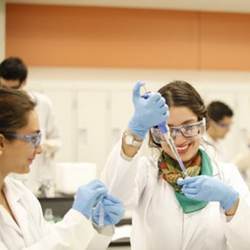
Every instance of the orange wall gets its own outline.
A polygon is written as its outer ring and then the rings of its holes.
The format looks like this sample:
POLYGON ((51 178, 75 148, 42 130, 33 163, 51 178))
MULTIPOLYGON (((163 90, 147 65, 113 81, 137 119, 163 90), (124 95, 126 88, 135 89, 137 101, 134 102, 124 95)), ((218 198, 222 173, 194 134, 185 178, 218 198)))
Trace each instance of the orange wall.
POLYGON ((201 49, 201 68, 208 69, 229 69, 246 70, 250 70, 250 14, 243 14, 201 13, 201 31, 200 35, 201 39, 200 43, 201 49))
POLYGON ((160 10, 148 10, 130 9, 66 6, 27 5, 15 4, 7 4, 6 12, 6 56, 17 55, 23 58, 29 65, 38 66, 61 66, 84 67, 122 67, 153 68, 200 69, 233 69, 250 70, 250 15, 207 13, 160 10))

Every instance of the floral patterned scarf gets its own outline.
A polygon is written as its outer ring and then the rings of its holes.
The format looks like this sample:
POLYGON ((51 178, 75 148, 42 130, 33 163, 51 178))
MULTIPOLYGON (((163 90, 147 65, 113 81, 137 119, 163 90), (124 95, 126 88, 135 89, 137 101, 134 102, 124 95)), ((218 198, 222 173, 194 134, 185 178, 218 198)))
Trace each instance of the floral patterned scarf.
MULTIPOLYGON (((176 197, 179 203, 182 208, 184 213, 189 213, 197 211, 203 208, 207 205, 207 202, 190 199, 185 196, 181 191, 181 187, 177 183, 177 178, 184 178, 183 174, 179 166, 178 162, 170 157, 163 151, 160 157, 159 156, 158 164, 160 176, 162 178, 170 184, 174 188, 176 197)), ((187 169, 188 176, 192 176, 205 175, 212 176, 212 169, 211 162, 206 152, 200 149, 197 154, 193 159, 188 162, 184 162, 187 169)))

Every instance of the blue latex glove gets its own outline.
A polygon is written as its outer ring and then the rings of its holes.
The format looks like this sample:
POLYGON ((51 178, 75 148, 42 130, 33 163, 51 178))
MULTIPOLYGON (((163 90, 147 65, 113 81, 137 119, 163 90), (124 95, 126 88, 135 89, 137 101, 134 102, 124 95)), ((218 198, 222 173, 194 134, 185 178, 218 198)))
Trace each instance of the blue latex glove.
POLYGON ((158 93, 149 93, 147 98, 140 96, 140 89, 143 84, 142 82, 137 82, 133 90, 133 94, 134 112, 133 116, 129 123, 128 127, 137 135, 142 139, 144 139, 146 134, 150 128, 163 122, 166 122, 168 115, 168 108, 166 104, 165 99, 158 93))
POLYGON ((184 179, 178 179, 177 184, 183 186, 182 189, 183 194, 188 198, 203 201, 216 201, 220 202, 221 207, 226 211, 231 208, 236 201, 238 199, 239 195, 234 189, 229 186, 225 185, 224 183, 219 180, 209 176, 200 175, 202 176, 190 177, 188 177, 184 179))
POLYGON ((111 195, 107 194, 103 199, 102 202, 98 203, 96 207, 93 211, 92 214, 92 218, 93 222, 97 225, 99 225, 100 217, 100 206, 102 206, 104 216, 103 219, 103 224, 106 225, 114 225, 118 223, 121 219, 123 216, 125 209, 124 211, 124 207, 121 201, 111 195))
POLYGON ((104 184, 100 181, 98 180, 94 180, 89 183, 89 184, 82 186, 77 190, 74 202, 72 208, 78 211, 84 215, 85 217, 90 218, 92 214, 92 210, 96 205, 107 193, 107 189, 104 184))

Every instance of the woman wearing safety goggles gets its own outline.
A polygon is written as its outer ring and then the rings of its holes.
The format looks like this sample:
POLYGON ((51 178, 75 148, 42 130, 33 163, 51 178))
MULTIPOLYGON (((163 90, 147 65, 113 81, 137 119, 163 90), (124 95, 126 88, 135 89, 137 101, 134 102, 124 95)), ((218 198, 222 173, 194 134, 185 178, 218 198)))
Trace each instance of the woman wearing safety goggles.
POLYGON ((147 98, 139 92, 143 84, 140 82, 135 85, 133 93, 134 112, 128 124, 128 128, 123 134, 122 138, 112 151, 103 174, 105 182, 112 188, 111 193, 121 198, 127 208, 133 210, 133 228, 131 238, 132 250, 150 250, 154 249, 161 250, 167 249, 176 250, 198 250, 202 249, 211 250, 218 249, 222 250, 231 249, 239 250, 248 249, 250 244, 250 194, 237 169, 232 165, 219 162, 209 156, 203 146, 203 135, 206 129, 206 118, 207 114, 205 104, 197 91, 189 83, 182 81, 174 81, 164 86, 156 93, 147 93, 147 98), (141 146, 149 131, 148 151, 142 150, 141 146), (176 154, 184 165, 184 167, 177 161, 176 154), (162 129, 161 124, 165 124, 166 134, 162 129), (175 151, 169 142, 170 138, 173 142, 175 151))
POLYGON ((113 232, 113 225, 119 222, 123 214, 124 209, 122 203, 116 198, 109 194, 107 189, 103 183, 98 180, 94 180, 88 184, 80 187, 77 191, 72 207, 65 216, 61 222, 54 224, 50 224, 44 220, 41 207, 35 196, 21 182, 10 177, 10 173, 25 174, 30 171, 30 165, 37 155, 41 153, 41 133, 37 114, 35 110, 36 105, 25 92, 22 91, 0 88, 0 194, 0 250, 45 250, 61 250, 106 249, 111 239, 113 232), (102 207, 103 214, 102 225, 99 224, 100 218, 100 207, 102 207))

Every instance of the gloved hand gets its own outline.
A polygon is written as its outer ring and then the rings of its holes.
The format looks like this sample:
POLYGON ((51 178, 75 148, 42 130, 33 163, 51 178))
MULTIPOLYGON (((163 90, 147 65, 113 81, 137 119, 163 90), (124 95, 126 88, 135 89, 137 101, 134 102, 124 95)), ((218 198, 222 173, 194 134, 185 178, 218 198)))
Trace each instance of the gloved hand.
POLYGON ((94 180, 89 183, 89 184, 82 186, 77 190, 74 202, 72 208, 78 211, 84 215, 85 217, 90 218, 92 214, 92 209, 96 206, 98 202, 102 200, 102 199, 107 193, 107 189, 104 184, 100 181, 98 180, 94 180))
POLYGON ((226 211, 231 208, 234 203, 235 203, 239 196, 238 192, 237 192, 232 188, 231 187, 226 185, 222 182, 212 177, 208 176, 200 175, 202 176, 188 177, 182 180, 181 178, 177 180, 177 184, 183 186, 182 189, 183 194, 188 198, 203 201, 216 201, 220 202, 221 207, 226 211))
POLYGON ((137 135, 142 139, 144 139, 146 134, 150 128, 163 122, 166 122, 168 115, 168 108, 166 104, 165 99, 158 93, 149 93, 147 98, 142 97, 140 94, 140 89, 143 84, 142 82, 137 82, 133 90, 133 94, 134 112, 133 116, 129 123, 128 127, 137 135))
POLYGON ((100 226, 99 224, 100 220, 102 221, 104 225, 114 225, 118 223, 121 219, 125 211, 123 205, 120 200, 119 200, 111 195, 107 194, 103 199, 102 202, 99 202, 94 210, 93 209, 92 215, 92 219, 95 224, 100 226), (100 219, 100 215, 101 216, 104 215, 104 217, 100 219), (101 213, 100 210, 103 209, 103 210, 101 213), (101 207, 102 205, 102 209, 101 207), (103 215, 102 213, 103 211, 103 215))

